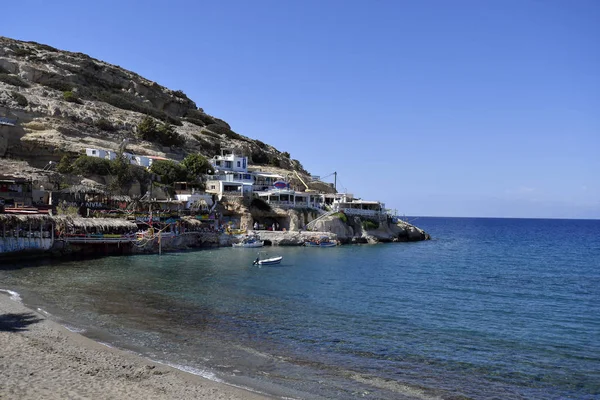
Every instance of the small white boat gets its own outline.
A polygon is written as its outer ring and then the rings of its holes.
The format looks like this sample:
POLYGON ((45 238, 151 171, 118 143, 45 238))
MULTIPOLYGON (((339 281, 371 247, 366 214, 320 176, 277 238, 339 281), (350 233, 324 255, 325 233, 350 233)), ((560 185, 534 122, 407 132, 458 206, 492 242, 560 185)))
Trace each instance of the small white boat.
POLYGON ((247 236, 240 241, 242 242, 232 244, 232 247, 239 248, 254 248, 263 247, 264 245, 264 241, 259 240, 259 236, 247 236))
POLYGON ((282 261, 283 257, 282 256, 269 258, 261 258, 262 253, 266 255, 267 254, 263 252, 259 252, 257 257, 255 261, 254 259, 253 265, 271 265, 278 264, 282 261))

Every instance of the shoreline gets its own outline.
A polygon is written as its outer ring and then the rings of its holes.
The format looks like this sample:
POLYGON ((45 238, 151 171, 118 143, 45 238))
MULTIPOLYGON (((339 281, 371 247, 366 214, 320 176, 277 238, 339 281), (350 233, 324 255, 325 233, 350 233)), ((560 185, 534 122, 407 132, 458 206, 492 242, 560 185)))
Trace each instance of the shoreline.
POLYGON ((57 399, 80 397, 86 398, 177 399, 205 398, 227 400, 247 399, 252 400, 277 399, 272 396, 210 379, 97 342, 50 319, 44 314, 29 308, 22 303, 18 293, 3 289, 0 293, 0 366, 3 374, 0 383, 0 398, 34 398, 57 399))

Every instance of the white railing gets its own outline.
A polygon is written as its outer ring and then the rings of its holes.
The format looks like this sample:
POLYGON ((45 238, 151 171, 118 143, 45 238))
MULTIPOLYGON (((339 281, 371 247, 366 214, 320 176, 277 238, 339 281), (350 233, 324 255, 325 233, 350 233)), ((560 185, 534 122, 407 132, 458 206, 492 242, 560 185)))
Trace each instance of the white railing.
POLYGON ((336 213, 338 211, 334 211, 332 210, 321 215, 315 219, 311 221, 306 225, 306 229, 308 230, 312 230, 318 221, 319 221, 327 217, 336 213))
POLYGON ((382 212, 379 210, 357 209, 351 208, 339 208, 339 211, 341 211, 348 215, 370 216, 376 216, 381 214, 382 212))

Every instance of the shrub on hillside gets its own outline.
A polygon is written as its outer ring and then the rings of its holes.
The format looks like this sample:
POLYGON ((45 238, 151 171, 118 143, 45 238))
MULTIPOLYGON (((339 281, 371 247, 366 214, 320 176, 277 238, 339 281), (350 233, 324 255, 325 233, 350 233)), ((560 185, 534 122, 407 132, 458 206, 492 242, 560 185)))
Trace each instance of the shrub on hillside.
POLYGON ((265 165, 269 163, 269 155, 261 150, 257 150, 259 151, 253 151, 251 155, 252 162, 256 164, 260 164, 265 165))
POLYGON ((205 123, 203 121, 188 117, 185 117, 184 120, 193 124, 200 127, 204 127, 205 125, 205 123))
POLYGON ((70 91, 67 91, 63 92, 63 97, 65 101, 74 103, 79 104, 83 104, 82 100, 78 98, 76 94, 74 92, 70 91))
POLYGON ((151 117, 146 117, 137 127, 138 136, 142 139, 152 142, 157 142, 164 146, 182 146, 185 142, 184 138, 176 132, 173 126, 168 123, 159 123, 151 117))
POLYGON ((185 117, 189 119, 192 119, 200 121, 205 125, 208 125, 215 124, 216 121, 213 118, 206 114, 198 110, 195 110, 191 109, 186 112, 185 117))
POLYGON ((24 81, 19 77, 16 75, 4 73, 0 73, 0 81, 11 85, 21 87, 25 87, 25 88, 29 87, 29 84, 24 81))
POLYGON ((100 118, 94 122, 94 125, 100 129, 108 132, 112 132, 117 130, 117 128, 108 120, 104 118, 100 118))
POLYGON ((345 223, 347 223, 347 217, 343 212, 339 212, 334 214, 331 216, 339 218, 341 220, 345 223))
POLYGON ((39 43, 34 41, 29 41, 26 43, 30 43, 36 45, 37 48, 48 51, 53 52, 59 52, 59 50, 51 46, 44 44, 39 43))
POLYGON ((373 230, 378 228, 380 223, 369 220, 366 220, 362 222, 362 227, 366 230, 373 230))
POLYGON ((177 118, 170 116, 164 112, 138 103, 134 96, 130 95, 125 92, 119 91, 112 92, 108 91, 102 91, 94 95, 97 99, 108 103, 118 108, 141 113, 155 117, 155 118, 178 126, 182 125, 181 121, 177 118))
POLYGON ((73 85, 58 79, 51 79, 40 84, 44 86, 60 91, 65 92, 70 92, 74 89, 73 85))
POLYGON ((16 101, 19 106, 25 107, 28 105, 28 101, 22 94, 13 91, 12 93, 11 91, 11 95, 15 101, 16 101))
POLYGON ((16 57, 23 57, 33 55, 34 53, 32 50, 24 48, 18 47, 16 47, 12 48, 12 49, 16 57))
POLYGON ((4 67, 0 66, 0 74, 10 74, 10 72, 6 69, 4 67))
POLYGON ((96 157, 92 157, 83 155, 76 159, 72 166, 72 172, 76 173, 76 174, 85 176, 88 175, 101 175, 103 176, 111 174, 111 164, 109 160, 96 157))
POLYGON ((69 174, 73 172, 73 161, 72 157, 71 157, 67 155, 63 156, 59 162, 56 167, 57 172, 64 174, 69 174))

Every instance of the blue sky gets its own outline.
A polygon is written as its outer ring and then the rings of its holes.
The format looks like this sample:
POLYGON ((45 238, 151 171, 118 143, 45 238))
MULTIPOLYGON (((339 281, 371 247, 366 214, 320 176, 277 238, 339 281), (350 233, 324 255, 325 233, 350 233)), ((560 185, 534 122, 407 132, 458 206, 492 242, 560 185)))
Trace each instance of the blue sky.
POLYGON ((136 72, 172 89, 181 89, 205 111, 229 122, 236 132, 268 143, 300 160, 312 174, 323 175, 338 171, 338 188, 367 199, 378 199, 405 215, 580 218, 600 218, 600 2, 594 0, 558 1, 554 0, 354 1, 314 0, 230 1, 25 1, 3 3, 3 16, 26 14, 26 18, 2 18, 0 35, 44 43, 63 49, 82 52, 136 72))

